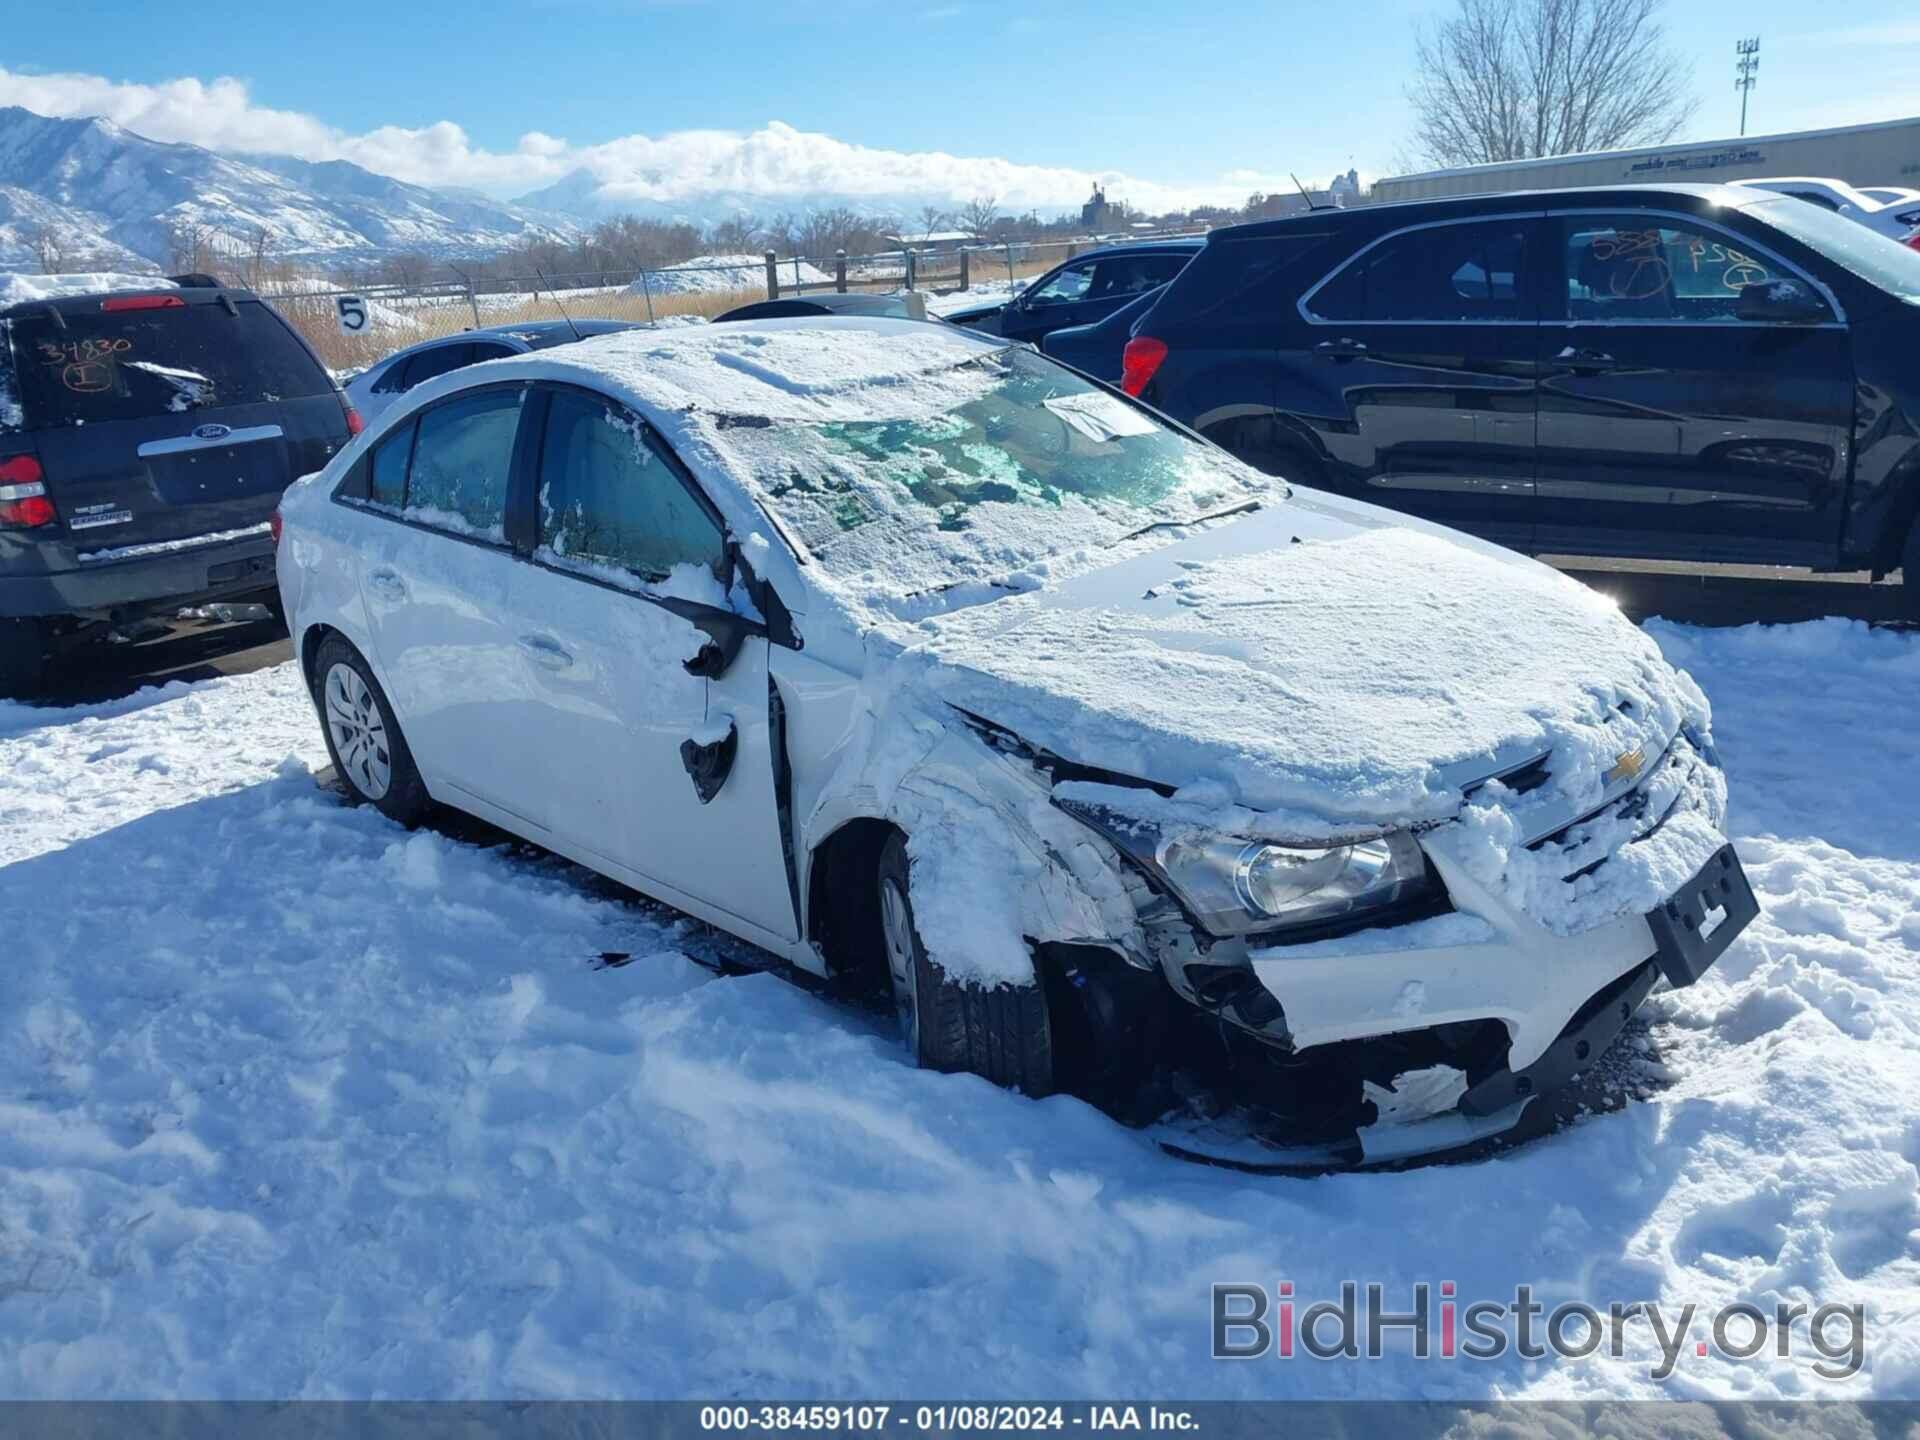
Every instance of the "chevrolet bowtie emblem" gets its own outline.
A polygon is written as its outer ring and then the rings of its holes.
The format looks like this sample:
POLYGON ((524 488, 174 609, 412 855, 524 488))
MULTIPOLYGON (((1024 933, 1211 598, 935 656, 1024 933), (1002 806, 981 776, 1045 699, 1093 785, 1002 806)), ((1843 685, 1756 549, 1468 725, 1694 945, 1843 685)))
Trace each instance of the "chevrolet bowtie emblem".
POLYGON ((1616 757, 1615 765, 1603 775, 1606 783, 1610 785, 1634 778, 1640 773, 1644 764, 1644 748, 1635 748, 1616 757))

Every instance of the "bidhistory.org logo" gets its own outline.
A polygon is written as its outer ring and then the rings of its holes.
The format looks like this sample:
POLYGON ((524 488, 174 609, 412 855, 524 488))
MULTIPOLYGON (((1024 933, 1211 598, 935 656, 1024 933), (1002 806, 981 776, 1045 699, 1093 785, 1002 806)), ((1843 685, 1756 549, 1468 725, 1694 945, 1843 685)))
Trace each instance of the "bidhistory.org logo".
POLYGON ((1390 1302, 1381 1283, 1341 1282, 1337 1299, 1295 1296, 1292 1282, 1280 1281, 1271 1294, 1260 1283, 1217 1283, 1212 1286, 1212 1357, 1220 1360, 1379 1359, 1390 1352, 1420 1359, 1493 1361, 1504 1357, 1582 1359, 1600 1354, 1624 1359, 1636 1329, 1650 1334, 1659 1358, 1648 1367, 1651 1379, 1668 1379, 1687 1354, 1747 1359, 1766 1354, 1786 1360, 1811 1348, 1813 1373, 1826 1380, 1844 1380, 1858 1373, 1864 1364, 1865 1324, 1863 1305, 1777 1303, 1770 1309, 1743 1301, 1707 1311, 1691 1303, 1672 1308, 1653 1301, 1609 1302, 1604 1309, 1582 1301, 1564 1301, 1550 1310, 1535 1300, 1532 1286, 1518 1285, 1509 1299, 1463 1301, 1454 1281, 1418 1282, 1390 1302))

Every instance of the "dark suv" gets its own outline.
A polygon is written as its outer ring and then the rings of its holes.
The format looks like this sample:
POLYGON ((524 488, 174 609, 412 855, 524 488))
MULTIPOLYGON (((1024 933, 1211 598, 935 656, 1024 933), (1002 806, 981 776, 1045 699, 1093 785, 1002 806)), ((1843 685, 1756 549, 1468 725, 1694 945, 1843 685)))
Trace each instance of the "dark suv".
POLYGON ((194 601, 273 591, 275 567, 269 521, 287 484, 324 464, 358 430, 358 421, 313 352, 272 308, 247 291, 221 287, 195 275, 175 288, 70 296, 0 309, 0 696, 35 694, 49 652, 138 617, 194 601))
POLYGON ((1535 551, 1891 571, 1905 563, 1909 599, 1920 589, 1914 521, 1920 481, 1920 254, 1854 222, 1787 197, 1726 187, 1673 185, 1492 195, 1314 213, 1219 231, 1137 324, 1127 346, 1124 387, 1264 468, 1535 551))

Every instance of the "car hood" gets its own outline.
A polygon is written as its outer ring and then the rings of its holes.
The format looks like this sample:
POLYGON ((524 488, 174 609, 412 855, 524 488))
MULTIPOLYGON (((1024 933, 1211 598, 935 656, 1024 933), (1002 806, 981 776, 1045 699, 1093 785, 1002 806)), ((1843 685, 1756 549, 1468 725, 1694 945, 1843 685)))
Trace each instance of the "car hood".
POLYGON ((1303 817, 1303 825, 1405 824, 1457 814, 1467 788, 1547 756, 1553 782, 1570 798, 1601 796, 1619 775, 1622 756, 1659 757, 1683 722, 1706 726, 1705 698, 1609 600, 1532 561, 1453 532, 1311 491, 1055 586, 928 620, 910 654, 926 666, 925 683, 944 701, 1073 763, 1175 788, 1181 797, 1303 817))

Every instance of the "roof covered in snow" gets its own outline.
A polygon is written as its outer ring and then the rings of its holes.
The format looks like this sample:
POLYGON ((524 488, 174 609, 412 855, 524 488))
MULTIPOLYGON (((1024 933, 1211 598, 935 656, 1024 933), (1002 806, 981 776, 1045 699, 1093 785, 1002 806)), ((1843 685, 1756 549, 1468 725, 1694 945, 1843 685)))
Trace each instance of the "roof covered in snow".
POLYGON ((145 275, 115 272, 97 272, 54 274, 0 273, 0 310, 17 305, 43 302, 77 296, 127 290, 146 291, 177 288, 172 281, 158 275, 145 275))

